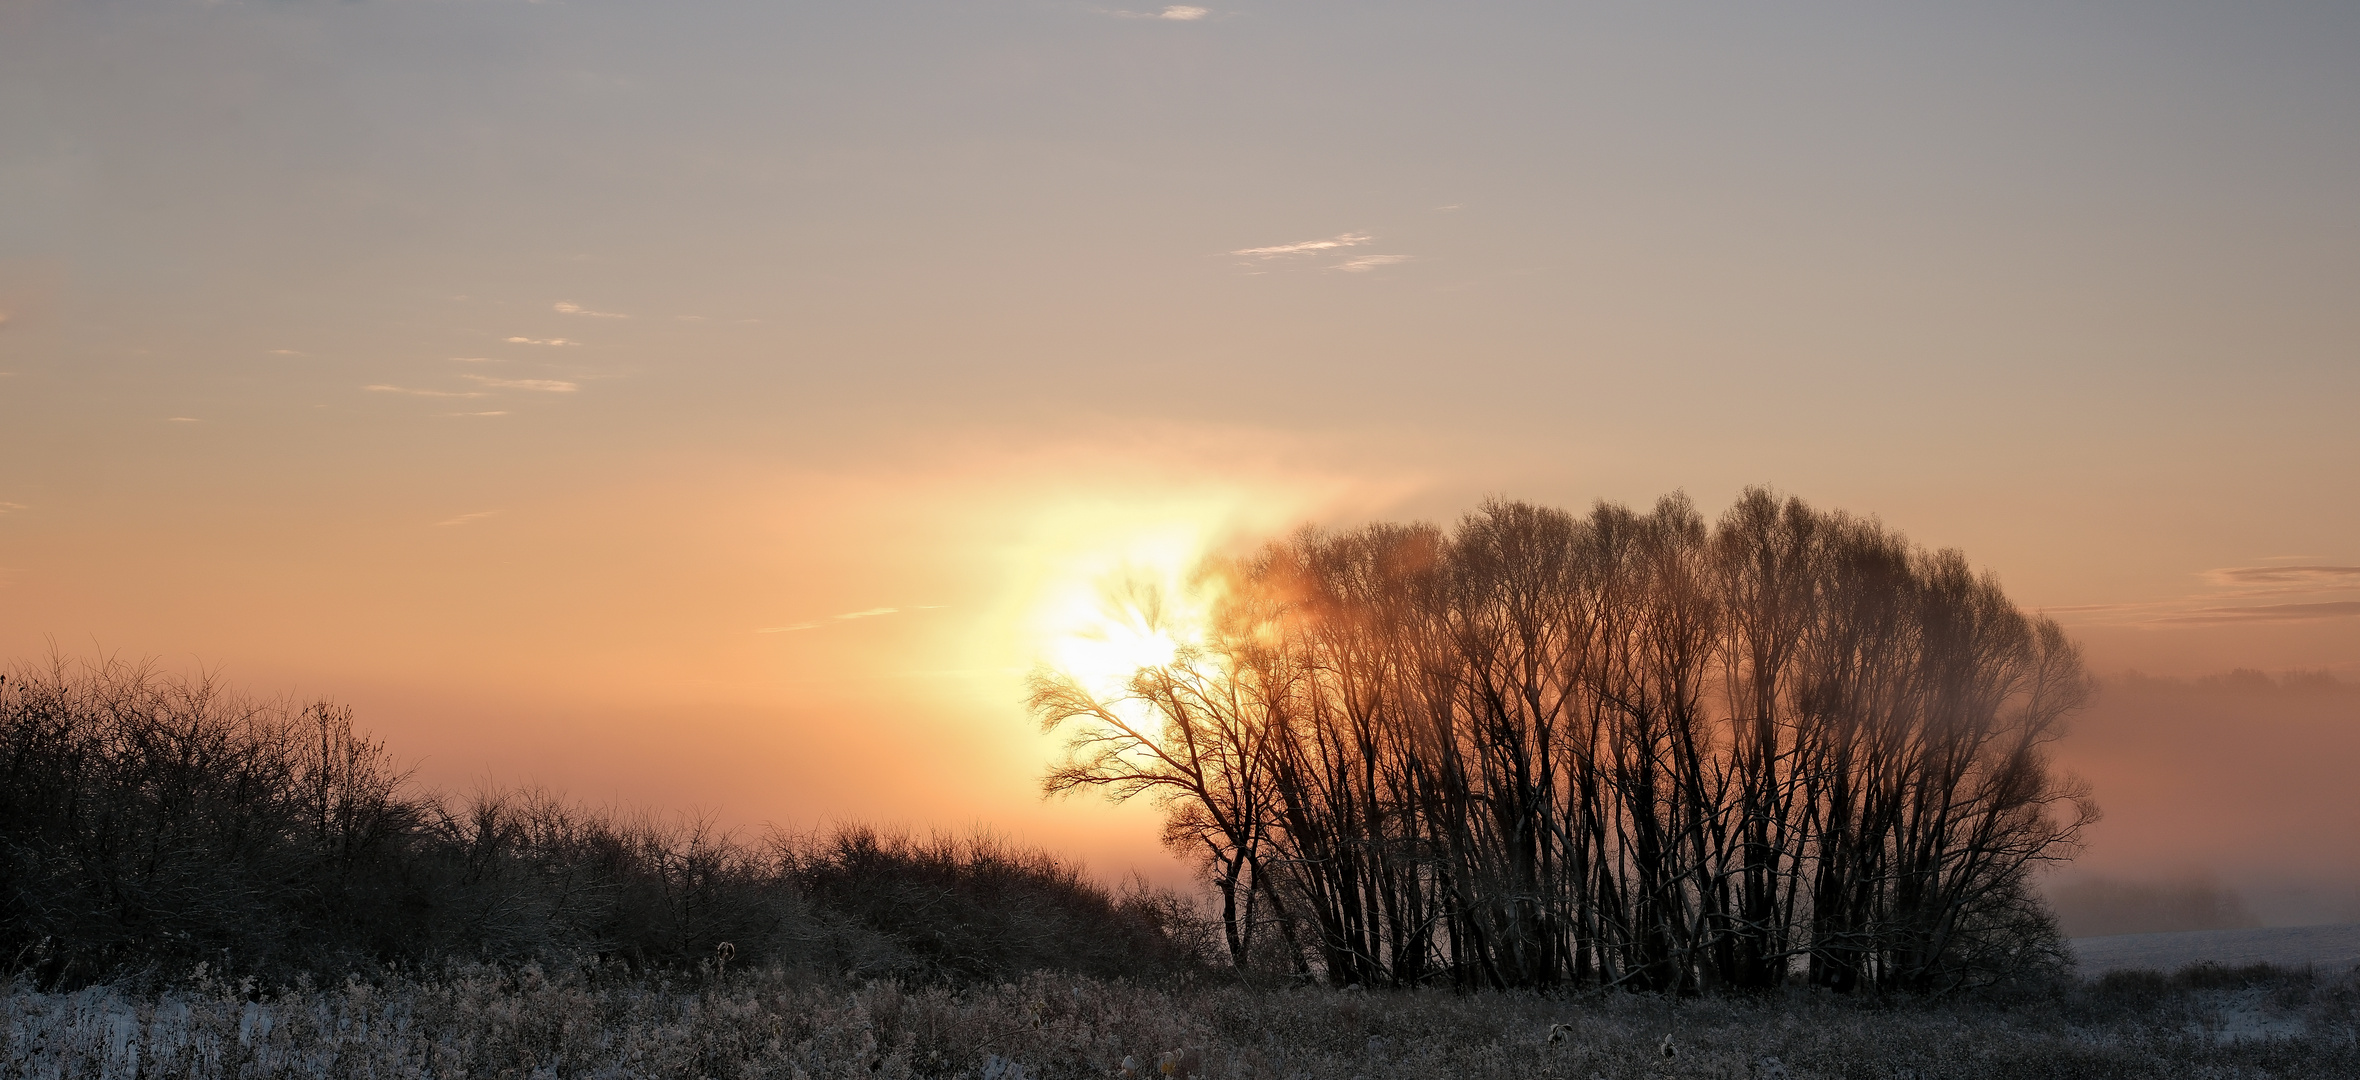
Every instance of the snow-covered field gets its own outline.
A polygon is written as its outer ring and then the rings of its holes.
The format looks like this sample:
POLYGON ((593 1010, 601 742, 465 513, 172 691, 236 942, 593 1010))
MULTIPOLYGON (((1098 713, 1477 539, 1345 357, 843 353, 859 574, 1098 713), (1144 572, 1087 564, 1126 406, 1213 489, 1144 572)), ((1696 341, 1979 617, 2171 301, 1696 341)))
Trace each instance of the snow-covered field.
POLYGON ((2360 923, 2315 926, 2133 934, 2073 939, 2081 975, 2096 976, 2111 971, 2140 969, 2171 972, 2200 962, 2233 967, 2265 963, 2288 967, 2310 966, 2324 973, 2342 973, 2360 965, 2360 923))

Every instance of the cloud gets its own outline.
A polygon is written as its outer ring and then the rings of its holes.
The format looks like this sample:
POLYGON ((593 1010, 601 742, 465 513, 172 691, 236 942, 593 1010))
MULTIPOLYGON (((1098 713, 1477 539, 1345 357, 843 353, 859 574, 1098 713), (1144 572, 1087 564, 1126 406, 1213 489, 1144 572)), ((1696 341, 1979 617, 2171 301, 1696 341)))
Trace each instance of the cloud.
POLYGON ((1326 269, 1350 273, 1361 273, 1387 266, 1394 265, 1410 260, 1414 256, 1395 254, 1372 254, 1351 259, 1331 266, 1326 269))
POLYGON ((472 363, 499 363, 506 361, 501 358, 475 357, 452 357, 453 362, 472 363))
POLYGON ((820 628, 834 622, 852 621, 911 611, 939 610, 947 605, 912 605, 906 608, 887 606, 837 614, 825 619, 774 627, 758 628, 753 632, 767 634, 806 630, 820 628))
POLYGON ((509 410, 488 410, 490 411, 454 412, 439 414, 448 417, 495 417, 509 415, 509 410))
POLYGON ((2293 603, 2236 603, 2274 598, 2313 597, 2360 590, 2360 566, 2310 565, 2220 567, 2200 573, 2214 588, 2208 592, 2177 598, 2145 602, 2080 605, 2044 608, 2042 613, 2060 616, 2068 621, 2151 626, 2182 626, 2295 622, 2339 618, 2360 614, 2360 601, 2319 600, 2293 603))
POLYGON ((1210 14, 1209 9, 1202 7, 1186 5, 1170 5, 1156 12, 1136 12, 1125 10, 1112 10, 1105 13, 1121 18, 1169 21, 1198 21, 1210 14))
POLYGON ((462 398, 478 398, 490 395, 477 391, 449 391, 426 389, 408 388, 386 384, 372 384, 361 387, 366 391, 380 393, 393 393, 429 397, 462 398))
POLYGON ((562 301, 552 305, 557 312, 588 317, 621 319, 630 317, 624 314, 597 311, 585 308, 568 301, 562 301))
POLYGON ((498 510, 485 511, 462 514, 443 521, 437 522, 434 527, 447 527, 458 526, 503 512, 498 510))
POLYGON ((2208 571, 2203 575, 2217 584, 2246 587, 2295 587, 2321 589, 2360 588, 2360 566, 2301 566, 2225 567, 2208 571))
POLYGON ((1345 233, 1332 238, 1305 241, 1288 244, 1234 250, 1228 254, 1264 258, 1270 258, 1327 251, 1339 248, 1358 246, 1373 241, 1373 235, 1362 233, 1345 233))
POLYGON ((535 339, 518 336, 513 336, 503 339, 508 343, 523 344, 539 346, 576 346, 581 343, 563 338, 543 339, 535 339))
POLYGON ((2360 601, 2332 602, 2206 608, 2182 614, 2162 616, 2152 621, 2168 624, 2295 622, 2360 616, 2360 601))
POLYGON ((573 392, 579 389, 578 383, 562 380, 538 379, 505 379, 470 374, 463 376, 486 386, 498 388, 560 393, 573 392))
POLYGON ((26 505, 9 502, 0 502, 0 515, 3 515, 14 512, 29 509, 26 505))
POLYGON ((289 349, 274 349, 269 352, 274 355, 291 356, 306 355, 300 351, 289 349))

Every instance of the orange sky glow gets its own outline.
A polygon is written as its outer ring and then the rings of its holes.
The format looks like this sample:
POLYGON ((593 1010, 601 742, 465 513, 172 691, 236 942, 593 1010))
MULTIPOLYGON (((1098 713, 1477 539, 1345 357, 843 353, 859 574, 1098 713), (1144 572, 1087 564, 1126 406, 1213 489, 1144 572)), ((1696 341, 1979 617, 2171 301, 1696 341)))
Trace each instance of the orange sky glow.
MULTIPOLYGON (((1691 8, 1252 4, 1150 20, 1080 4, 75 4, 0 4, 0 447, 0 657, 140 656, 256 691, 343 700, 433 787, 540 784, 592 802, 697 810, 744 829, 853 820, 1003 832, 1123 872, 1179 880, 1150 808, 1038 796, 1056 742, 1024 715, 1025 676, 1046 661, 1102 682, 1175 644, 1106 614, 1098 587, 1125 574, 1183 595, 1192 566, 1304 527, 1454 518, 1493 495, 1577 508, 1686 490, 1710 516, 1750 483, 1868 516, 1993 569, 2020 603, 2064 621, 2104 676, 2320 671, 2360 685, 2360 146, 2360 18, 2308 6, 1905 12, 1811 4, 1779 16, 1691 8)), ((2090 868, 2130 876, 2212 868, 2360 891, 2360 849, 2249 842, 2242 792, 2189 790, 2218 739, 2280 755, 2360 753, 2352 695, 2298 707, 2189 705, 2152 686, 2105 700, 2057 755, 2100 785, 2090 868)), ((2323 773, 2298 798, 2313 817, 2360 811, 2323 773)))

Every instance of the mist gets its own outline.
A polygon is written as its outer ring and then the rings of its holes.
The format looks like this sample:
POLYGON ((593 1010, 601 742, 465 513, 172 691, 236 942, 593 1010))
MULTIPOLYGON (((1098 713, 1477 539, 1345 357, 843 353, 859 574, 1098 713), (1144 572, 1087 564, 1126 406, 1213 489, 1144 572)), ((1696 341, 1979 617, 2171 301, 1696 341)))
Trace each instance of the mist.
POLYGON ((2360 759, 2360 685, 2320 672, 2237 671, 2185 680, 2124 673, 2103 680, 2100 692, 2056 749, 2057 764, 2091 782, 2105 817, 2089 829, 2083 855, 2050 877, 2047 890, 2072 934, 2223 928, 2238 925, 2291 926, 2360 920, 2360 786, 2352 782, 2351 763, 2360 759))

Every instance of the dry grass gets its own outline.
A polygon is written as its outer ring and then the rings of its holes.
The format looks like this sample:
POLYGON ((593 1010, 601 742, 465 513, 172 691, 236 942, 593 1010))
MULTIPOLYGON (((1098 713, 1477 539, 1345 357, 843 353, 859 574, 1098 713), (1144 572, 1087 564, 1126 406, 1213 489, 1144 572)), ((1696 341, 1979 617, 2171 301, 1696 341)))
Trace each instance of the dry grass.
POLYGON ((199 979, 160 995, 130 996, 105 987, 48 995, 17 985, 0 998, 0 1074, 9 1077, 526 1077, 1057 1078, 1177 1075, 1216 1077, 1947 1077, 2360 1076, 2360 1016, 2353 981, 2266 970, 2104 981, 2012 1002, 1855 1001, 1808 993, 1752 998, 1678 999, 1620 993, 1467 995, 1202 986, 1160 989, 1062 975, 963 989, 870 982, 857 986, 756 971, 690 985, 524 970, 456 969, 439 978, 261 992, 199 979))

